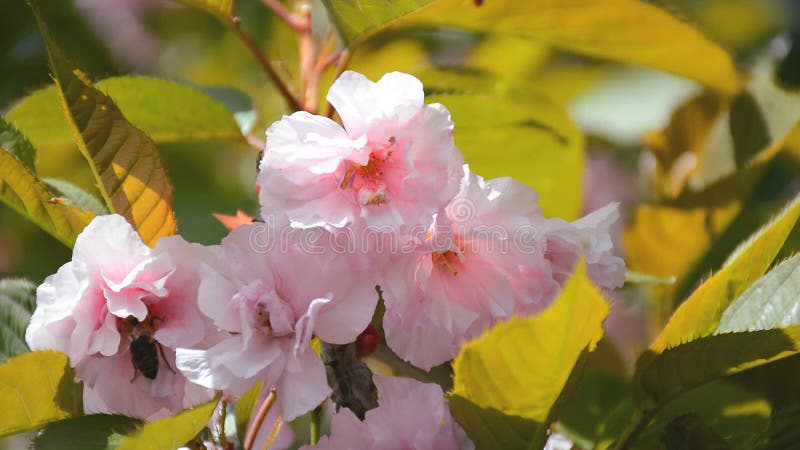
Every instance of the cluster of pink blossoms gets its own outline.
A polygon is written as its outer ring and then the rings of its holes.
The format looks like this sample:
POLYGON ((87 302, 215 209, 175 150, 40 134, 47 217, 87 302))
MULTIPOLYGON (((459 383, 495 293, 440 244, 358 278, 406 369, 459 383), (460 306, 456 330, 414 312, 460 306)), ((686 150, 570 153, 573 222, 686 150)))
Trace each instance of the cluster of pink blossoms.
MULTIPOLYGON (((380 286, 385 304, 383 326, 388 346, 400 357, 425 370, 454 358, 462 344, 509 316, 536 314, 551 302, 581 255, 586 255, 589 275, 603 288, 616 288, 624 282, 624 262, 613 254, 608 229, 618 216, 614 203, 571 223, 543 217, 535 191, 507 177, 487 181, 470 171, 453 140, 453 123, 445 106, 425 103, 422 84, 414 76, 390 72, 375 84, 355 72, 345 72, 331 87, 327 100, 335 107, 343 126, 325 117, 297 111, 270 126, 258 177, 263 223, 239 226, 217 246, 192 245, 177 236, 160 239, 155 248, 148 248, 122 216, 99 216, 78 237, 72 259, 38 288, 37 307, 25 337, 32 349, 57 349, 67 354, 83 386, 87 412, 114 412, 152 420, 210 399, 216 390, 237 397, 259 381, 277 390, 280 415, 287 422, 313 409, 330 395, 322 360, 308 345, 313 336, 332 344, 352 343, 371 321, 378 301, 375 285, 380 286)), ((344 409, 334 417, 331 436, 320 441, 319 448, 462 448, 470 446, 459 427, 452 422, 437 386, 376 377, 382 403, 361 422, 344 409)))

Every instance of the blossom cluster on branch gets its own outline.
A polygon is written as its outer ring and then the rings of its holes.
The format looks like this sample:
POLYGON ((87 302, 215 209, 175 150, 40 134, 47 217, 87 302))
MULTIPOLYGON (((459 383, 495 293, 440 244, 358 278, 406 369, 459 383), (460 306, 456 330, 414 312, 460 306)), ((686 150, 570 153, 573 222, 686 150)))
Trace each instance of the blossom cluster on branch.
MULTIPOLYGON (((83 385, 86 412, 113 412, 149 420, 168 415, 212 398, 216 390, 236 398, 260 381, 277 392, 277 408, 286 422, 310 411, 331 395, 321 357, 308 345, 315 336, 327 344, 351 344, 373 319, 380 286, 385 307, 383 326, 387 345, 401 358, 426 371, 455 357, 463 343, 511 316, 537 314, 554 299, 579 257, 586 255, 588 275, 603 288, 616 288, 624 282, 624 262, 613 254, 608 229, 618 216, 613 203, 573 222, 543 216, 534 190, 510 178, 486 180, 470 171, 453 139, 454 122, 443 104, 425 104, 422 84, 413 76, 394 72, 374 83, 356 72, 346 72, 333 84, 327 97, 342 122, 301 111, 285 117, 270 127, 258 177, 262 221, 237 227, 217 246, 190 244, 178 235, 160 239, 153 249, 145 245, 132 226, 119 215, 98 216, 77 238, 72 259, 38 287, 37 307, 25 337, 32 350, 53 349, 65 352, 83 385)), ((470 446, 462 430, 451 419, 440 388, 407 379, 376 378, 381 403, 361 422, 345 408, 334 417, 331 436, 320 441, 318 448, 462 448, 470 446)))

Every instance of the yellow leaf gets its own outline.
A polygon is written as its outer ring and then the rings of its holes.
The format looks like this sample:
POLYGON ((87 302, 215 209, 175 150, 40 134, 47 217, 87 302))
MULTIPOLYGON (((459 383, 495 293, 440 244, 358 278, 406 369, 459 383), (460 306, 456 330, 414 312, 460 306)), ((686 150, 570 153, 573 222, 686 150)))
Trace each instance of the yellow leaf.
MULTIPOLYGON (((523 318, 515 318, 500 324, 477 339, 466 344, 454 362, 454 387, 452 395, 456 402, 450 406, 457 421, 474 421, 476 416, 511 429, 524 430, 521 424, 528 420, 529 427, 520 441, 539 442, 546 437, 546 431, 554 417, 560 398, 582 368, 586 354, 593 350, 603 335, 602 322, 610 310, 599 291, 585 276, 585 266, 581 264, 553 304, 540 315, 523 318)), ((486 429, 466 427, 470 437, 487 445, 494 438, 485 436, 486 429)))
POLYGON ((82 413, 81 392, 75 392, 74 371, 69 367, 67 355, 53 351, 40 351, 22 355, 8 360, 0 366, 0 402, 3 406, 4 412, 0 416, 0 436, 16 433, 37 428, 47 423, 75 416, 82 413))
POLYGON ((642 205, 637 208, 623 235, 629 269, 663 278, 675 277, 679 281, 690 271, 711 245, 725 230, 741 209, 741 202, 733 200, 728 203, 714 206, 685 209, 663 205, 642 205))
POLYGON ((713 89, 728 95, 736 94, 741 86, 741 81, 729 53, 703 36, 699 31, 684 23, 659 8, 637 0, 528 0, 487 0, 481 3, 470 0, 441 0, 399 19, 398 25, 431 25, 463 28, 471 30, 510 34, 536 40, 554 47, 586 55, 620 62, 640 64, 695 80, 713 89))
POLYGON ((45 24, 40 20, 39 25, 47 47, 51 67, 65 114, 79 148, 88 161, 103 197, 110 212, 123 215, 139 233, 145 243, 152 246, 160 237, 175 234, 176 222, 172 206, 173 188, 154 143, 146 134, 131 124, 123 115, 113 100, 92 86, 85 75, 71 66, 49 35, 45 24))
POLYGON ((93 213, 56 201, 42 182, 18 159, 4 149, 0 147, 0 200, 35 223, 48 233, 69 247, 73 246, 77 236, 94 217, 93 213))
POLYGON ((509 176, 536 189, 540 196, 540 204, 546 216, 561 217, 571 221, 579 216, 582 202, 582 178, 584 167, 583 137, 562 106, 541 95, 530 94, 521 99, 510 94, 462 94, 434 95, 427 98, 428 102, 438 102, 446 106, 452 114, 455 125, 455 141, 473 170, 487 179, 504 176, 509 176))
POLYGON ((741 294, 768 269, 800 216, 800 196, 798 196, 774 219, 754 234, 732 254, 720 270, 700 286, 675 312, 659 336, 650 346, 650 350, 655 353, 660 353, 668 348, 712 334, 716 329, 723 313, 730 303, 741 294))
POLYGON ((118 450, 172 450, 183 446, 203 430, 211 417, 213 412, 217 405, 218 398, 210 402, 182 412, 174 416, 169 417, 146 424, 139 430, 121 441, 118 450))

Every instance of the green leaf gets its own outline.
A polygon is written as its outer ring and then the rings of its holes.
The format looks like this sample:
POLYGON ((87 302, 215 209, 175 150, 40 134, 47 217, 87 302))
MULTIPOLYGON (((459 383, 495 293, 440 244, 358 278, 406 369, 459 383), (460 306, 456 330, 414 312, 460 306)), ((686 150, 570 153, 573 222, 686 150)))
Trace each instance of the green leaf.
POLYGON ((171 450, 181 447, 192 439, 204 429, 218 403, 217 399, 197 407, 184 411, 174 416, 146 424, 138 431, 124 438, 120 443, 118 450, 171 450))
POLYGON ((44 185, 22 162, 4 149, 0 147, 0 200, 35 223, 41 228, 66 245, 72 247, 77 236, 95 215, 69 205, 51 202, 53 196, 44 185))
MULTIPOLYGON (((536 189, 540 196, 540 203, 546 215, 572 219, 577 218, 580 213, 582 204, 582 179, 584 164, 583 137, 562 106, 543 96, 530 93, 522 100, 514 100, 511 95, 496 95, 486 92, 431 95, 425 100, 430 103, 437 102, 448 108, 456 125, 454 135, 457 146, 461 149, 472 170, 487 179, 503 176, 509 176, 536 189)), ((477 91, 481 84, 475 84, 477 91)))
POLYGON ((70 204, 83 210, 91 212, 97 215, 109 214, 108 210, 102 202, 98 198, 75 185, 67 181, 58 179, 46 178, 42 180, 50 189, 56 195, 66 199, 70 204))
POLYGON ((29 351, 25 338, 25 332, 36 304, 36 285, 25 279, 2 279, 0 283, 0 363, 11 357, 25 353, 29 351))
POLYGON ((79 449, 86 450, 115 450, 122 436, 133 432, 143 424, 140 420, 120 415, 94 414, 59 421, 48 424, 32 441, 33 450, 44 450, 79 449))
POLYGON ((466 344, 454 361, 454 387, 451 397, 451 411, 478 448, 543 448, 550 423, 556 419, 561 400, 570 391, 580 373, 587 354, 592 351, 603 334, 602 323, 608 312, 608 306, 597 288, 586 278, 582 263, 553 304, 540 315, 523 318, 514 318, 497 326, 477 339, 466 344))
POLYGON ((798 254, 783 262, 757 281, 740 296, 723 312, 716 334, 739 331, 762 330, 800 324, 800 311, 798 307, 797 296, 800 291, 800 254, 798 254))
POLYGON ((203 9, 223 19, 230 19, 234 4, 234 0, 176 0, 179 2, 194 7, 203 9))
POLYGON ((322 0, 331 19, 335 25, 341 38, 348 44, 363 38, 370 34, 375 32, 404 16, 436 1, 434 0, 322 0))
POLYGON ((650 350, 656 354, 662 352, 666 349, 697 338, 710 335, 716 330, 723 313, 730 303, 741 294, 768 269, 800 216, 800 196, 798 196, 775 218, 754 234, 732 254, 720 270, 700 286, 675 312, 656 340, 650 346, 650 350))
POLYGON ((785 450, 797 445, 800 440, 800 429, 797 425, 800 421, 800 404, 796 404, 777 411, 772 415, 767 437, 763 445, 758 447, 761 450, 785 450))
POLYGON ((81 394, 74 381, 74 373, 65 354, 53 351, 38 351, 9 359, 0 366, 0 401, 3 405, 4 413, 0 415, 0 436, 12 434, 37 428, 47 423, 76 416, 82 414, 81 394))
MULTIPOLYGON (((160 237, 175 234, 176 222, 172 205, 173 188, 154 143, 146 134, 128 122, 111 98, 94 88, 83 73, 73 68, 50 37, 45 24, 36 16, 48 50, 49 59, 66 117, 79 148, 88 161, 109 211, 124 216, 139 233, 146 244, 153 245, 160 237)), ((31 0, 36 13, 35 1, 31 0)))
POLYGON ((663 447, 662 440, 671 422, 681 416, 688 414, 696 415, 709 429, 727 442, 731 443, 733 448, 744 450, 752 450, 758 441, 759 437, 768 427, 771 410, 769 403, 764 399, 737 385, 722 380, 707 384, 692 390, 672 401, 659 410, 651 422, 639 436, 632 448, 639 450, 650 450, 663 447))
POLYGON ((559 417, 559 425, 573 441, 582 448, 591 448, 602 439, 602 427, 610 412, 629 396, 627 383, 617 376, 601 372, 584 375, 573 397, 566 403, 559 417))
MULTIPOLYGON (((726 94, 735 94, 741 88, 741 81, 729 53, 706 38, 698 31, 659 8, 638 0, 597 0, 590 2, 583 0, 487 0, 480 2, 469 0, 440 0, 397 21, 397 25, 416 25, 454 27, 483 32, 509 34, 532 39, 557 48, 593 57, 643 65, 695 80, 711 88, 726 94)), ((361 24, 366 13, 356 7, 349 8, 343 16, 353 22, 361 24)), ((353 0, 340 3, 355 5, 365 2, 353 0)))
POLYGON ((800 352, 800 326, 792 326, 787 328, 747 332, 728 333, 704 337, 667 349, 658 355, 650 354, 649 357, 640 359, 634 378, 636 386, 636 397, 639 403, 661 404, 693 388, 708 382, 791 356, 800 352))
POLYGON ((16 128, 5 120, 4 118, 0 117, 0 146, 8 151, 23 163, 32 173, 36 173, 35 161, 36 159, 36 150, 24 135, 16 128))
POLYGON ((235 410, 236 433, 240 442, 244 442, 245 437, 250 420, 253 412, 262 390, 263 386, 263 382, 259 381, 236 401, 235 410))
POLYGON ((250 134, 258 119, 258 113, 250 97, 245 93, 235 88, 228 86, 206 85, 191 85, 226 107, 228 111, 232 114, 242 134, 250 134))
POLYGON ((728 450, 732 447, 712 429, 706 425, 700 416, 694 413, 688 413, 677 417, 671 421, 666 428, 666 433, 661 437, 666 450, 728 450))
MULTIPOLYGON (((96 83, 96 88, 111 98, 130 123, 142 130, 157 144, 211 140, 216 141, 245 142, 232 112, 223 104, 192 86, 156 78, 140 76, 111 77, 96 83)), ((74 137, 59 105, 60 101, 56 85, 52 85, 33 93, 16 104, 7 115, 7 119, 17 125, 44 154, 53 156, 71 147, 74 141, 74 137)))

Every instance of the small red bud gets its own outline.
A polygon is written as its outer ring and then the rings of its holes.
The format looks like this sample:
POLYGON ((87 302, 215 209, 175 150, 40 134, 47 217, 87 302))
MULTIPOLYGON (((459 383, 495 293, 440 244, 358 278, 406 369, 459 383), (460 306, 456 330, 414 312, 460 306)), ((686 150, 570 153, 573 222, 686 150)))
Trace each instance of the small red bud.
POLYGON ((375 350, 381 338, 379 330, 374 325, 370 325, 356 338, 356 346, 358 357, 363 358, 372 354, 375 350))

